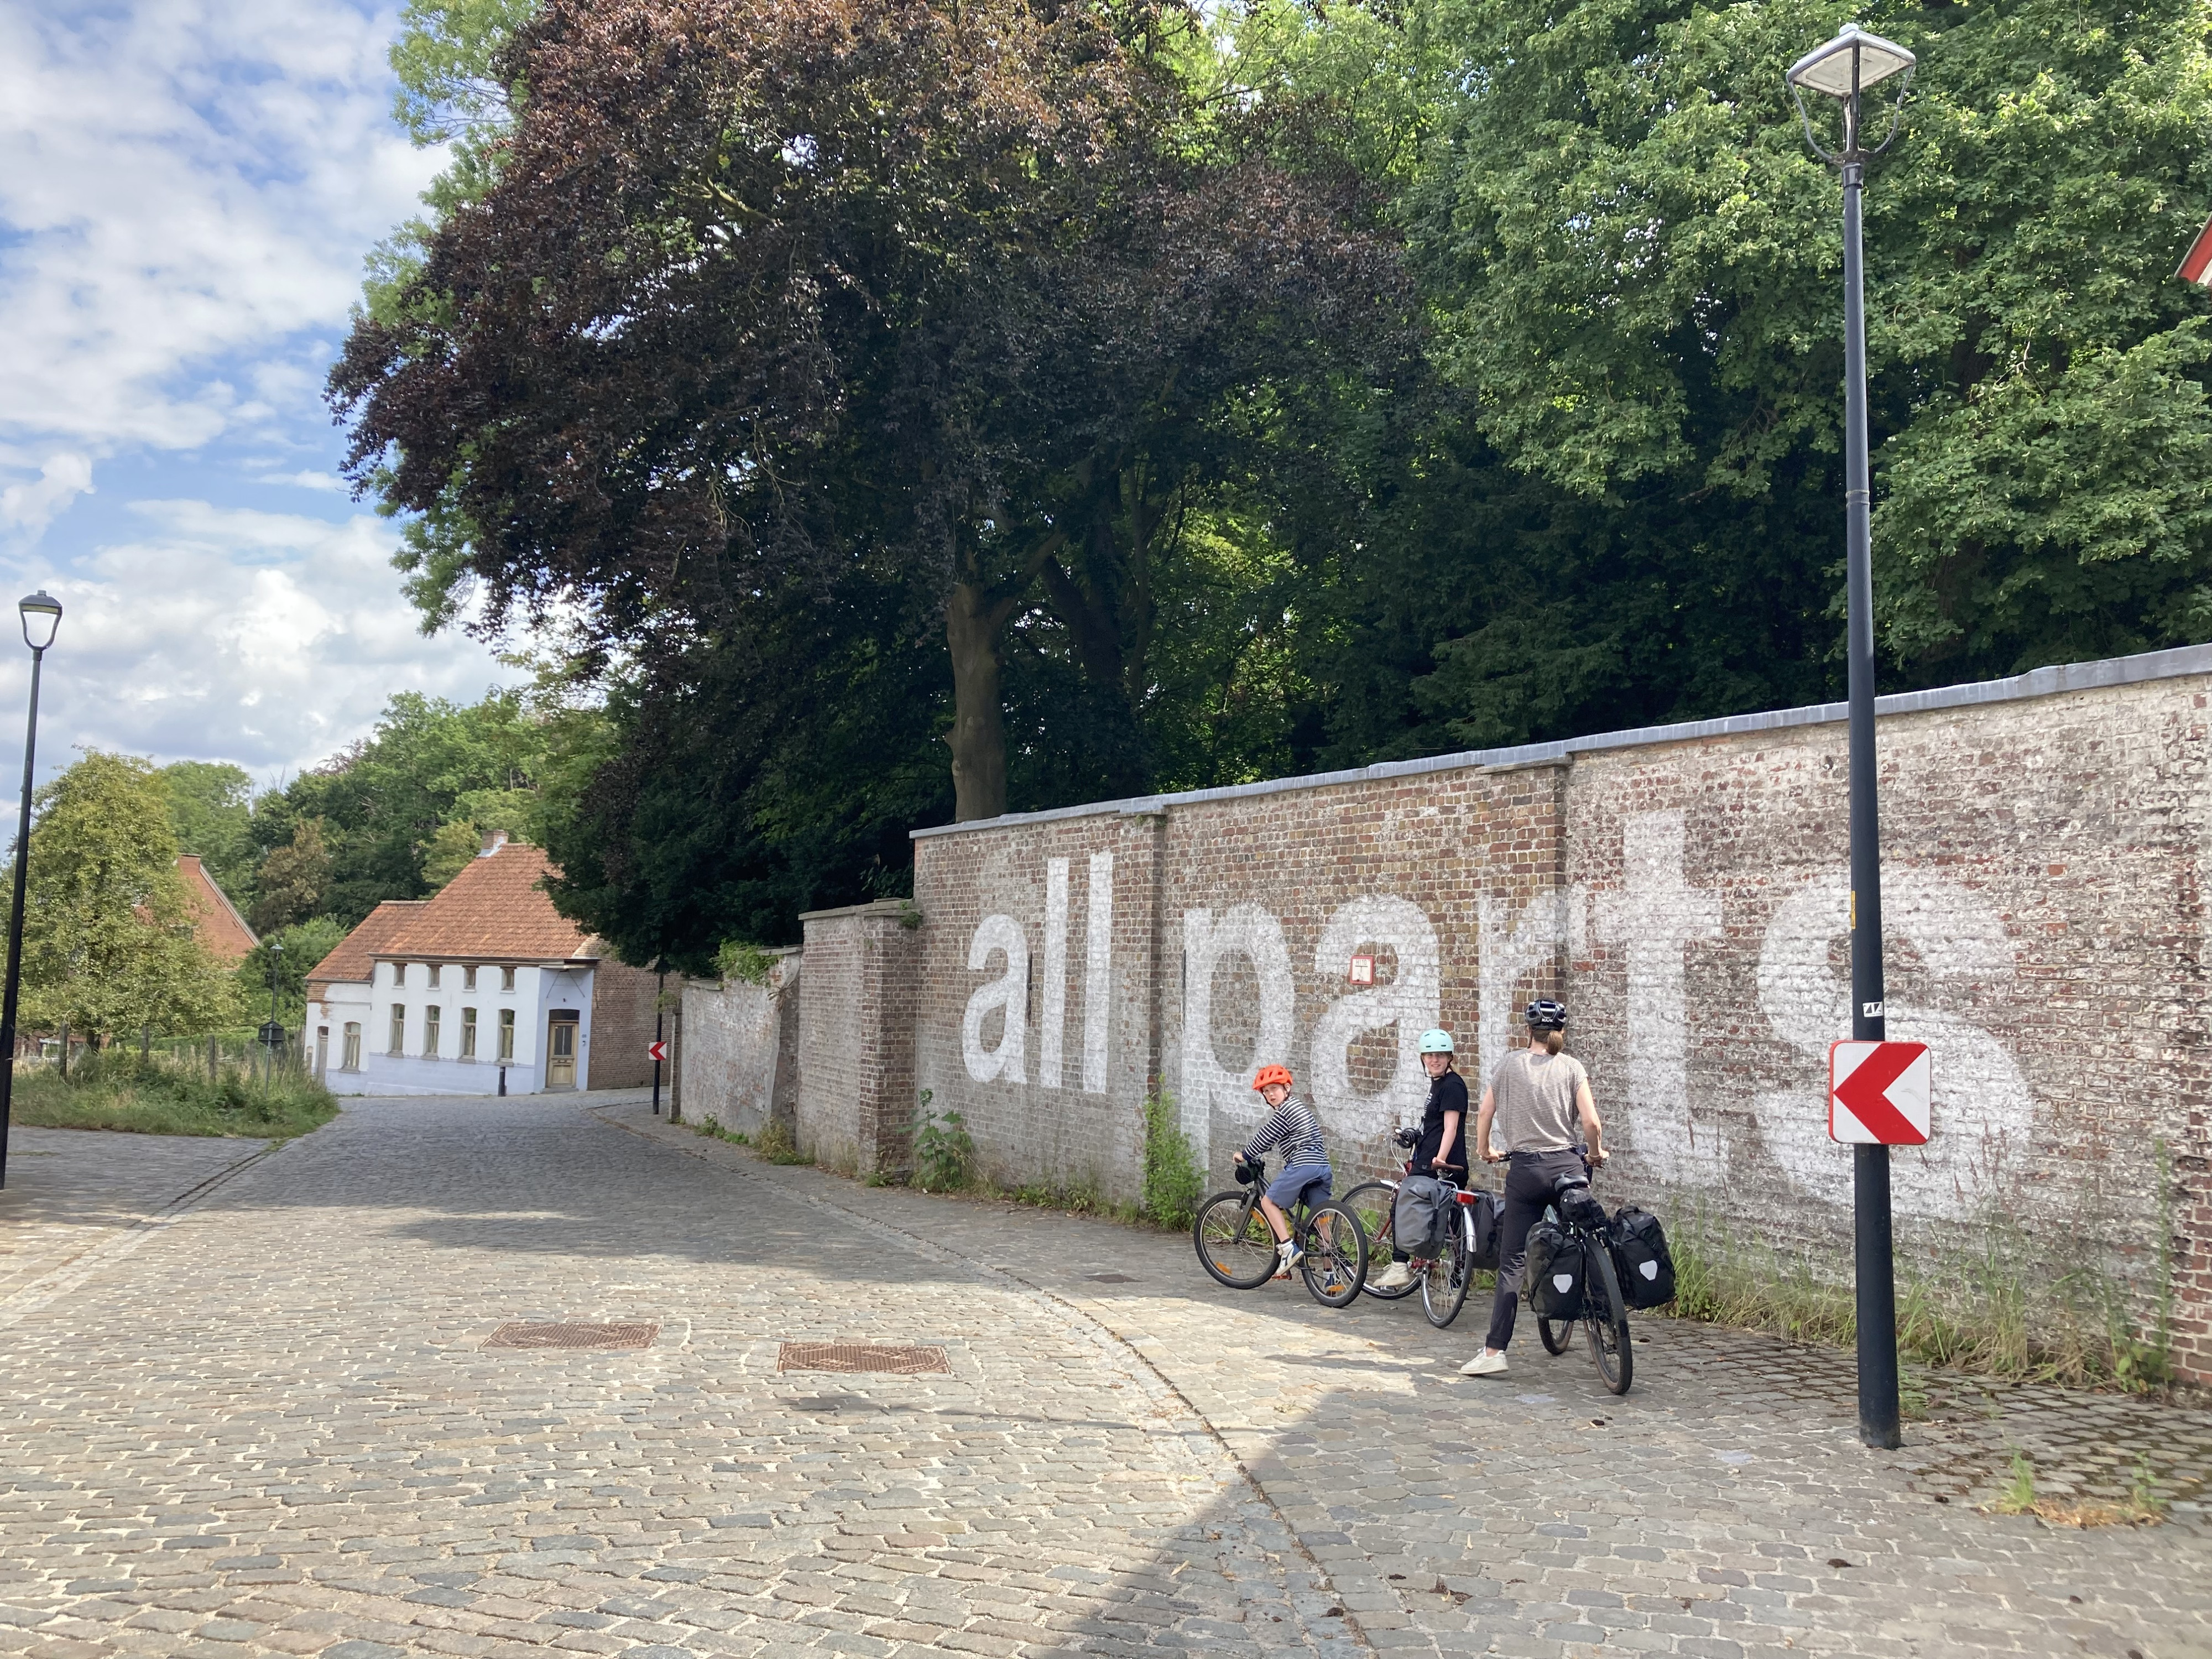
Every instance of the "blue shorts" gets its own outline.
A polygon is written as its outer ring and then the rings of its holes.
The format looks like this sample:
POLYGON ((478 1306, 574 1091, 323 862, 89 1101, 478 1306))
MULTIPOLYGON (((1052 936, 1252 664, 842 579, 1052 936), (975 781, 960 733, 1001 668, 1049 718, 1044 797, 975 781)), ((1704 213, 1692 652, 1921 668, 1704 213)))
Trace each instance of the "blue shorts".
POLYGON ((1286 1210, 1297 1206, 1306 1189, 1318 1183, 1322 1189, 1320 1196, 1323 1200, 1329 1196, 1333 1173, 1329 1165, 1308 1164, 1285 1169, 1270 1182, 1267 1189, 1267 1199, 1286 1210))

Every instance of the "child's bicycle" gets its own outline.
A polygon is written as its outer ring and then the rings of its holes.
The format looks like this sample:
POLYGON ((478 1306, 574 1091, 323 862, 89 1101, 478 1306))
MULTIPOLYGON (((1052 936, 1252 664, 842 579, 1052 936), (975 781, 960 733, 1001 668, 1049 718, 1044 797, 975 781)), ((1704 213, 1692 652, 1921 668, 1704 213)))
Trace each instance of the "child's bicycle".
MULTIPOLYGON (((1193 1225, 1194 1243, 1201 1263, 1211 1276, 1228 1288, 1255 1289, 1273 1278, 1279 1266, 1276 1238, 1258 1205, 1267 1181, 1265 1162, 1255 1159, 1243 1165, 1237 1176, 1243 1189, 1214 1194, 1201 1204, 1193 1225)), ((1309 1292, 1322 1305, 1341 1309, 1358 1297, 1367 1267, 1366 1239, 1353 1212, 1343 1204, 1318 1195, 1322 1183, 1316 1182, 1301 1194, 1297 1204, 1285 1210, 1304 1257, 1299 1269, 1309 1292)))
MULTIPOLYGON (((1449 1327, 1463 1307, 1479 1262, 1473 1210, 1479 1189, 1444 1181, 1456 1203, 1436 1254, 1414 1261, 1415 1276, 1395 1288, 1381 1288, 1371 1283, 1364 1285, 1365 1295, 1394 1301, 1419 1290, 1426 1318, 1439 1329, 1449 1327)), ((1392 1239, 1395 1202, 1401 1182, 1378 1178, 1355 1187, 1342 1200, 1360 1223, 1365 1237, 1378 1243, 1392 1239)), ((1414 1130, 1401 1129, 1395 1137, 1401 1146, 1411 1147, 1419 1139, 1414 1130)), ((1413 1171, 1410 1161, 1403 1166, 1407 1176, 1413 1171)))

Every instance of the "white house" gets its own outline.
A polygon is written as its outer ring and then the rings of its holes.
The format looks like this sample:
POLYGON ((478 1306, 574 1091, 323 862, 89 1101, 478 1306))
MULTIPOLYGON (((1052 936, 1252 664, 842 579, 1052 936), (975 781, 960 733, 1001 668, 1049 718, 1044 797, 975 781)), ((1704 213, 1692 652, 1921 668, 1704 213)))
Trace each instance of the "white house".
POLYGON ((307 1042, 318 1075, 339 1092, 370 1094, 516 1094, 634 1085, 649 1079, 656 976, 612 960, 602 946, 556 912, 544 884, 551 867, 541 850, 498 836, 438 894, 427 901, 386 901, 308 975, 307 1042))

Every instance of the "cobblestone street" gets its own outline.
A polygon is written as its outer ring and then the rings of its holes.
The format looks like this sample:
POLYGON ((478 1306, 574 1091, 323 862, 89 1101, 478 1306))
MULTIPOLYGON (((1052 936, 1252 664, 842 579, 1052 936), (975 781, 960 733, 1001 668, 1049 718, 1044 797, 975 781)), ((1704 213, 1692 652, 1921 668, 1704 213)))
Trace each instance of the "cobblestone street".
POLYGON ((1504 1379, 1459 1379, 1482 1315, 1437 1334, 1410 1303, 1327 1312, 1288 1285, 1239 1296, 1205 1279, 1185 1241, 1058 1214, 860 1187, 809 1169, 782 1169, 604 1099, 357 1101, 331 1126, 278 1150, 41 1132, 0 1206, 0 1653, 41 1655, 705 1655, 1258 1651, 1497 1653, 2212 1656, 2212 1539, 2201 1503, 2212 1424, 2204 1414, 2021 1390, 1938 1389, 1901 1454, 1868 1454, 1851 1434, 1846 1358, 1663 1320, 1643 1321, 1635 1391, 1612 1399, 1578 1348, 1553 1360, 1524 1332, 1504 1379), (2016 1444, 2086 1493, 2144 1455, 2172 1508, 2166 1525, 2075 1531, 1976 1510, 2016 1444), (950 1370, 908 1376, 778 1370, 780 1344, 824 1340, 936 1345, 950 1370), (653 1346, 633 1352, 486 1349, 501 1324, 559 1320, 657 1323, 653 1346))

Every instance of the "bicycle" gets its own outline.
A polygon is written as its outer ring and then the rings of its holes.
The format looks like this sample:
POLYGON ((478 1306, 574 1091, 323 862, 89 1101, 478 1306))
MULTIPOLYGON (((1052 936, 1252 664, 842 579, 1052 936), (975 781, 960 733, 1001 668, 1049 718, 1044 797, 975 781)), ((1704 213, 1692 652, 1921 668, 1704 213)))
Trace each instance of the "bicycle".
MULTIPOLYGON (((1578 1322, 1584 1328, 1592 1358, 1611 1394, 1624 1395, 1632 1385, 1633 1367, 1632 1339, 1626 1316, 1626 1304, 1615 1272, 1603 1209, 1590 1192, 1589 1180, 1563 1175, 1554 1181, 1554 1201, 1545 1212, 1559 1225, 1571 1248, 1582 1249, 1585 1265, 1583 1310, 1576 1319, 1555 1321, 1538 1316, 1539 1335, 1547 1352, 1555 1356, 1565 1353, 1578 1322), (1584 1201, 1570 1206, 1566 1194, 1579 1188, 1584 1201)), ((1534 1311, 1534 1285, 1528 1292, 1534 1311)))
MULTIPOLYGON (((1421 1270, 1405 1285, 1389 1288, 1364 1284, 1364 1293, 1390 1302, 1420 1291, 1425 1316, 1437 1328, 1449 1328, 1462 1310, 1475 1271, 1476 1248, 1472 1211, 1478 1192, 1439 1176, 1456 1200, 1455 1220, 1437 1256, 1414 1264, 1421 1270)), ((1400 1182, 1383 1178, 1357 1185, 1342 1200, 1362 1226, 1364 1237, 1377 1239, 1389 1236, 1400 1182)), ((1414 1131, 1401 1128, 1396 1137, 1401 1146, 1410 1146, 1418 1139, 1414 1131)), ((1410 1160, 1404 1167, 1408 1176, 1413 1172, 1410 1160)))
MULTIPOLYGON (((1252 1290, 1270 1280, 1279 1269, 1278 1242, 1258 1205, 1266 1184, 1266 1163, 1255 1159, 1245 1164, 1237 1177, 1242 1189, 1219 1192, 1203 1201, 1193 1223, 1193 1239, 1200 1263, 1216 1281, 1233 1289, 1252 1290)), ((1341 1202, 1325 1198, 1310 1206, 1306 1200, 1321 1183, 1315 1182, 1285 1211, 1304 1256, 1299 1270, 1310 1294, 1325 1307, 1342 1308, 1357 1298, 1364 1284, 1368 1260, 1365 1237, 1354 1213, 1341 1202)))

